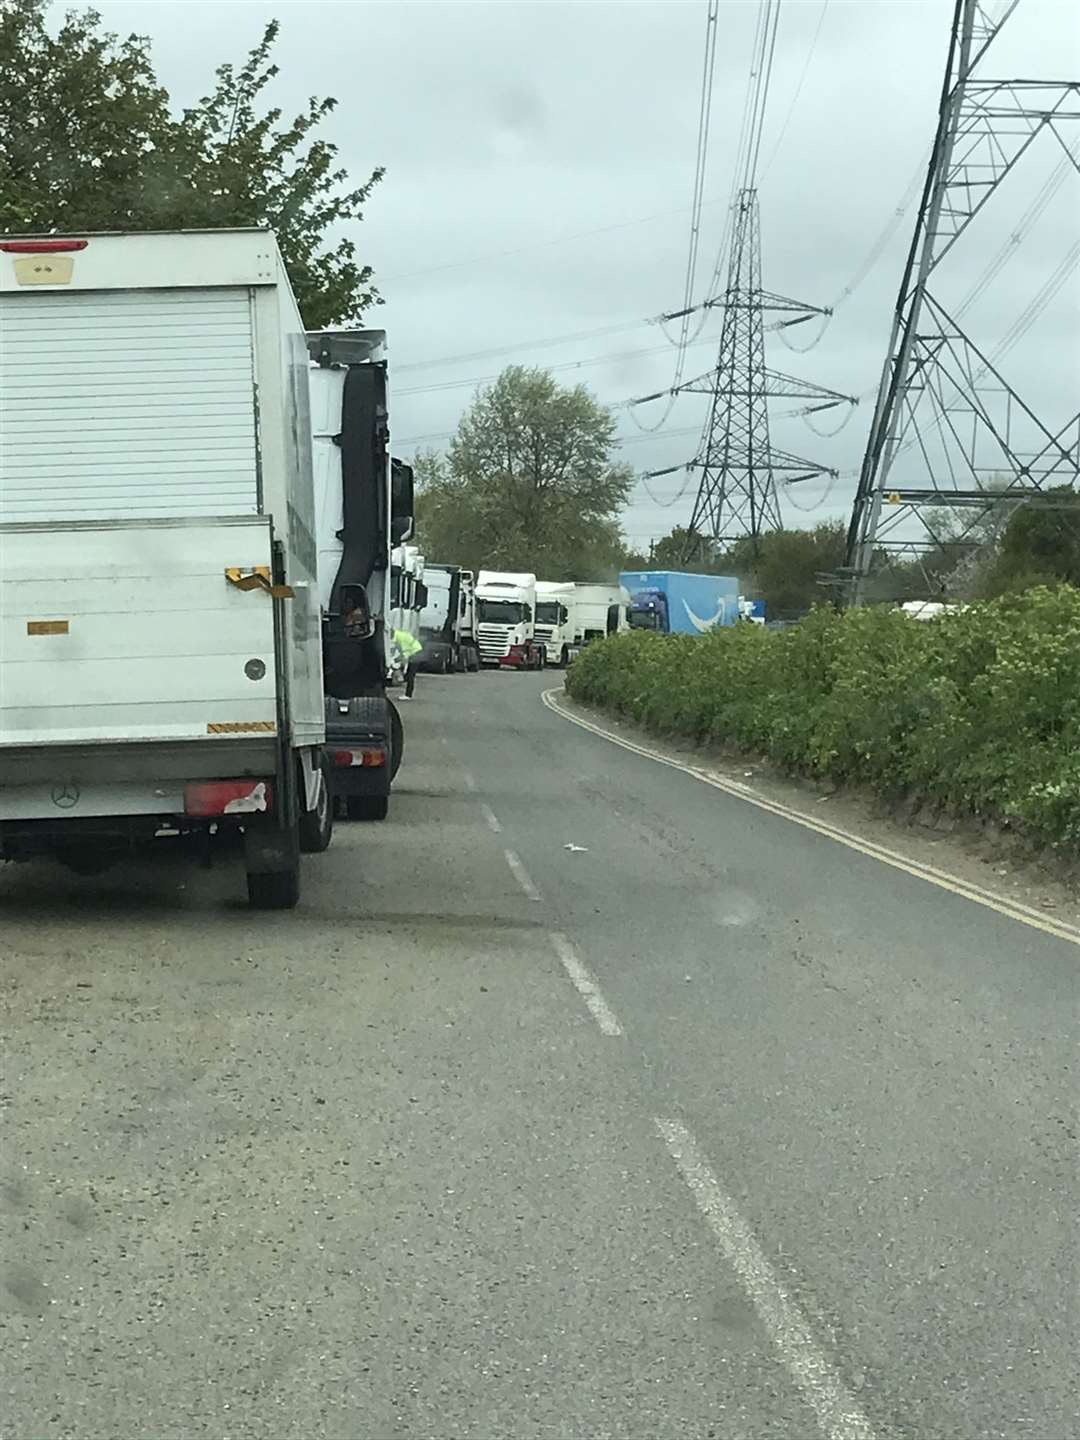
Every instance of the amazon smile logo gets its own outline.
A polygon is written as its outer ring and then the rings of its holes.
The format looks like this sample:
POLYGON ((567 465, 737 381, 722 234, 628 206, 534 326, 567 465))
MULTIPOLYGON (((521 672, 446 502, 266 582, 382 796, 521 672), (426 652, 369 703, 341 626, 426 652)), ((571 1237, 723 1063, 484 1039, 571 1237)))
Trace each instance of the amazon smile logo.
POLYGON ((719 607, 713 616, 708 619, 703 619, 696 614, 684 599, 683 604, 688 618, 693 626, 700 632, 704 633, 714 628, 724 615, 724 604, 722 598, 719 607))

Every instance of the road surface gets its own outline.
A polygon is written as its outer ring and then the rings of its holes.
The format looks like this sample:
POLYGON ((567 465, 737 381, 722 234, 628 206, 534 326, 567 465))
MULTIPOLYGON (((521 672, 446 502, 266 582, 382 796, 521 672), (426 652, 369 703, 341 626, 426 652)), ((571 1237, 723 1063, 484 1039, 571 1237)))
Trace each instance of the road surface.
POLYGON ((3 1012, 0 1301, 3 1436, 339 1440, 618 1440, 827 1436, 829 1440, 1054 1440, 1078 1435, 1076 1056, 1079 948, 607 743, 541 705, 556 676, 421 677, 406 718, 408 751, 386 824, 340 825, 329 853, 306 861, 303 908, 270 918, 248 912, 235 859, 201 872, 165 852, 88 881, 46 865, 0 871, 3 1012))

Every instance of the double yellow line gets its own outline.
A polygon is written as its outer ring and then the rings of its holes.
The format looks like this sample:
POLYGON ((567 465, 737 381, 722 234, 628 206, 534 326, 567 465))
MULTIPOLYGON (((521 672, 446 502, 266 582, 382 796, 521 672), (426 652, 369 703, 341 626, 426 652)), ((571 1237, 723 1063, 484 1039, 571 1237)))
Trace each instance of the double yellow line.
POLYGON ((563 690, 554 689, 543 692, 542 699, 547 707, 565 719, 631 752, 687 774, 700 781, 749 804, 815 832, 864 855, 995 911, 1001 915, 1080 947, 1080 930, 1065 922, 1052 919, 1035 909, 1011 898, 906 856, 811 815, 762 796, 751 788, 617 735, 604 727, 569 710, 559 700, 563 690))

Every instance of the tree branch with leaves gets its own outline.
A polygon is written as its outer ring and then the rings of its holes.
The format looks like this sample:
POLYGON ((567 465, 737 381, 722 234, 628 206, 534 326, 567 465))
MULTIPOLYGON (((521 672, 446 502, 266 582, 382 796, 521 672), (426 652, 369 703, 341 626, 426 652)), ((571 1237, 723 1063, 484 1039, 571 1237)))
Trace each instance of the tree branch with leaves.
POLYGON ((177 116, 155 72, 148 37, 132 34, 122 39, 104 29, 97 11, 68 12, 54 36, 48 28, 46 0, 0 0, 0 233, 270 226, 275 231, 307 327, 358 324, 365 310, 380 302, 370 267, 357 261, 355 242, 344 230, 362 220, 366 203, 385 172, 378 166, 360 185, 351 185, 345 168, 337 164, 337 147, 316 133, 338 103, 331 97, 311 97, 301 113, 286 121, 280 108, 264 104, 266 91, 280 71, 271 58, 280 30, 273 20, 240 67, 222 63, 208 93, 177 116))

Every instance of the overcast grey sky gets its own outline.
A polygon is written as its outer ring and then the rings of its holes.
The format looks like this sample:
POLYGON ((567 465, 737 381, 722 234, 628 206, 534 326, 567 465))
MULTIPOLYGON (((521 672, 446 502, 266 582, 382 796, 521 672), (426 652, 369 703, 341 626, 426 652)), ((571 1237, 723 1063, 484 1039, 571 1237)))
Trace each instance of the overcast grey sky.
MULTIPOLYGON (((110 28, 150 35, 159 72, 180 104, 202 93, 217 62, 240 58, 271 16, 282 20, 275 101, 290 110, 310 94, 335 94, 340 105, 325 129, 353 175, 388 168, 356 236, 362 256, 373 264, 386 304, 365 318, 389 331, 394 452, 444 444, 477 383, 509 363, 552 365, 562 381, 581 380, 612 405, 671 384, 675 353, 648 318, 680 304, 686 256, 705 0, 613 3, 407 3, 155 0, 97 4, 110 28)), ((818 304, 833 304, 852 281, 919 170, 932 138, 952 0, 831 0, 785 0, 763 144, 760 182, 764 287, 818 304)), ((819 344, 802 357, 770 338, 769 364, 848 394, 876 386, 913 216, 911 209, 862 283, 840 303, 819 344)), ((1080 178, 1073 174, 965 322, 983 349, 992 349, 1078 238, 1080 178)), ((749 0, 722 2, 701 270, 711 272, 731 183, 757 6, 749 0)), ((1080 295, 1076 273, 1004 364, 1007 376, 1054 425, 1076 412, 1080 295)), ((985 75, 1068 78, 1080 75, 1080 5, 1074 0, 1024 0, 995 42, 985 75)), ((783 495, 785 520, 796 525, 847 513, 871 414, 866 400, 838 436, 819 439, 799 418, 774 421, 774 443, 841 470, 837 484, 809 483, 783 495)), ((939 288, 946 303, 964 293, 1004 242, 1062 154, 1044 134, 959 245, 939 288)), ((629 410, 618 411, 625 458, 640 470, 678 464, 692 457, 707 401, 686 395, 655 434, 643 435, 629 410)), ((624 529, 638 543, 687 521, 696 482, 675 475, 651 483, 658 505, 638 486, 624 529)), ((687 375, 707 370, 714 359, 718 313, 688 351, 687 375)), ((645 425, 661 418, 662 405, 635 411, 645 425)))

